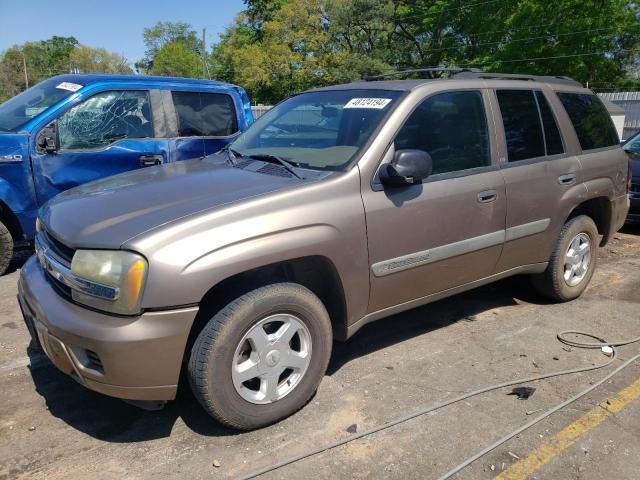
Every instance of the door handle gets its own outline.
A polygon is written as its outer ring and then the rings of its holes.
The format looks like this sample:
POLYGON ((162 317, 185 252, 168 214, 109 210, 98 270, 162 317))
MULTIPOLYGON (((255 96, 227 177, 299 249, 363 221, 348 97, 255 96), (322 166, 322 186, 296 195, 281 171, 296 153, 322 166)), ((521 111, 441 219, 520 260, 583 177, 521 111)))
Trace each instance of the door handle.
POLYGON ((148 154, 150 155, 142 155, 139 158, 141 167, 146 167, 163 164, 163 159, 164 159, 162 155, 152 155, 148 154))
POLYGON ((479 203, 487 203, 495 201, 497 198, 497 191, 495 190, 487 190, 482 192, 478 193, 477 198, 479 203))
POLYGON ((571 185, 575 183, 577 178, 575 174, 564 174, 566 175, 561 175, 558 179, 559 184, 564 185, 571 185))

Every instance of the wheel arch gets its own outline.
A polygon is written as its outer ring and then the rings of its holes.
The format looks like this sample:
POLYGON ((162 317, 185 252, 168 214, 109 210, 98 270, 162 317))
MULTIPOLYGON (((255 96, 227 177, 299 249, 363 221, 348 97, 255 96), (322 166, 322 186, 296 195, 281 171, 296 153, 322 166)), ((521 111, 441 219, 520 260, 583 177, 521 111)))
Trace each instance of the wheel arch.
POLYGON ((236 298, 255 289, 274 283, 285 282, 297 283, 307 288, 320 298, 328 312, 331 320, 334 338, 338 340, 346 340, 347 334, 347 316, 345 294, 338 271, 330 259, 321 255, 312 255, 277 262, 238 273, 222 280, 208 290, 199 302, 200 309, 194 321, 189 334, 184 356, 186 360, 199 333, 212 316, 226 305, 236 298))
POLYGON ((603 236, 599 246, 603 246, 607 244, 611 236, 612 209, 611 200, 606 196, 597 196, 583 201, 574 207, 569 214, 565 222, 580 215, 586 215, 592 218, 598 230, 598 233, 603 236))
POLYGON ((15 243, 23 238, 23 231, 18 218, 6 202, 0 200, 0 220, 7 228, 11 234, 12 237, 15 243))

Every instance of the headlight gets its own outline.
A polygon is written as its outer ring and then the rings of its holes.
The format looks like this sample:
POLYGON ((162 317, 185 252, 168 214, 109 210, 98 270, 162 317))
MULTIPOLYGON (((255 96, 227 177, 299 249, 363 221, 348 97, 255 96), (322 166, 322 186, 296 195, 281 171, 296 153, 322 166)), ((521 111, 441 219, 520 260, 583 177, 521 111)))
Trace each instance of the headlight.
POLYGON ((71 271, 78 280, 87 282, 86 286, 81 289, 71 289, 73 299, 78 302, 97 309, 119 314, 130 315, 140 313, 141 309, 141 299, 148 268, 146 260, 141 256, 132 252, 122 251, 92 250, 77 250, 72 258, 71 271))
POLYGON ((42 230, 42 226, 41 221, 39 217, 37 217, 35 226, 36 232, 41 232, 42 230))

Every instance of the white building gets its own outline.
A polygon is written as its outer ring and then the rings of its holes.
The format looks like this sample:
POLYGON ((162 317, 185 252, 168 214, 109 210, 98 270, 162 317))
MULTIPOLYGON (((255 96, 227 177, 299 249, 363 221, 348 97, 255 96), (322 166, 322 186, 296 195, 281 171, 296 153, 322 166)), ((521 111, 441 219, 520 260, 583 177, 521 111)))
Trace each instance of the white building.
MULTIPOLYGON (((626 139, 638 131, 640 131, 640 92, 607 92, 597 94, 603 99, 605 99, 623 109, 625 114, 623 131, 621 139, 626 139)), ((614 117, 614 122, 616 121, 614 117)))

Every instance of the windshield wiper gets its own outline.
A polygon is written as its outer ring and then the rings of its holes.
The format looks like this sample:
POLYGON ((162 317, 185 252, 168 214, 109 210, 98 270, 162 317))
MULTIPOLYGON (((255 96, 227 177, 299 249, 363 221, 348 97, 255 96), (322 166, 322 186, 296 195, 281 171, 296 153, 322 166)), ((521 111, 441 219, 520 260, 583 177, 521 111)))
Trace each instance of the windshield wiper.
POLYGON ((284 159, 279 156, 270 154, 252 154, 247 157, 257 160, 262 161, 279 164, 285 168, 289 172, 297 178, 300 179, 304 179, 293 169, 297 165, 293 162, 284 159))
POLYGON ((229 163, 233 166, 236 166, 238 162, 238 158, 236 157, 242 157, 242 155, 238 152, 234 150, 228 145, 221 150, 227 153, 227 159, 229 163))

